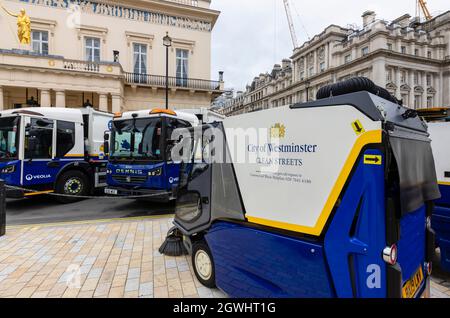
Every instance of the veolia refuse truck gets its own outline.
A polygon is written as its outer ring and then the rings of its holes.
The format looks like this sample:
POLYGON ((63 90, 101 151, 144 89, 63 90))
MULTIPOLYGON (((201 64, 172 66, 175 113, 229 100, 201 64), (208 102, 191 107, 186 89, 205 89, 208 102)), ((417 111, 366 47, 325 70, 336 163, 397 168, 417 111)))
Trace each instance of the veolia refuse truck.
MULTIPOLYGON (((0 179, 5 180, 7 186, 7 197, 18 198, 53 192, 73 196, 88 195, 96 188, 104 187, 106 183, 106 168, 107 158, 103 150, 103 135, 108 126, 108 122, 112 120, 112 114, 97 111, 92 108, 75 109, 61 108, 26 108, 0 111, 0 179)), ((62 202, 71 202, 73 198, 66 196, 58 196, 57 199, 62 202)))
POLYGON ((436 234, 436 246, 440 248, 441 260, 441 268, 450 273, 450 142, 450 117, 448 108, 435 108, 433 109, 427 109, 419 110, 419 115, 424 117, 428 122, 429 130, 432 141, 432 147, 436 165, 436 172, 440 190, 442 195, 441 199, 436 201, 432 219, 432 227, 436 234))
POLYGON ((433 201, 440 197, 426 124, 381 88, 366 79, 358 78, 321 89, 316 101, 282 107, 226 118, 223 122, 202 126, 203 134, 195 133, 195 127, 189 130, 191 142, 187 163, 192 165, 179 189, 173 229, 168 237, 172 241, 176 235, 192 257, 194 271, 201 283, 209 287, 217 286, 232 297, 419 297, 428 295, 434 239, 430 223, 433 201))
POLYGON ((201 122, 209 122, 223 119, 223 116, 203 108, 177 111, 161 109, 154 109, 128 112, 116 114, 111 126, 110 133, 105 136, 105 146, 111 150, 107 170, 107 187, 104 192, 109 195, 139 197, 154 201, 169 201, 175 199, 177 187, 179 183, 180 165, 172 161, 170 149, 173 145, 171 138, 172 132, 177 129, 196 126, 201 122))

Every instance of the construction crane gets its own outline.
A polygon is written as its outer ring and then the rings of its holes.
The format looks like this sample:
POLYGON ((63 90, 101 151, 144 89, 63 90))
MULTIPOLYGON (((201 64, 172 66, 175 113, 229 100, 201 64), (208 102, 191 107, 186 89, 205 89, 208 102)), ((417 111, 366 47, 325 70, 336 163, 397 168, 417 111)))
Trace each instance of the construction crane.
POLYGON ((417 3, 418 8, 420 8, 424 14, 425 17, 427 21, 431 20, 432 18, 432 16, 427 6, 427 2, 424 0, 418 0, 417 3))
POLYGON ((282 0, 284 1, 284 5, 288 21, 290 32, 294 48, 294 49, 298 47, 298 40, 296 34, 294 25, 292 17, 290 5, 289 0, 282 0))

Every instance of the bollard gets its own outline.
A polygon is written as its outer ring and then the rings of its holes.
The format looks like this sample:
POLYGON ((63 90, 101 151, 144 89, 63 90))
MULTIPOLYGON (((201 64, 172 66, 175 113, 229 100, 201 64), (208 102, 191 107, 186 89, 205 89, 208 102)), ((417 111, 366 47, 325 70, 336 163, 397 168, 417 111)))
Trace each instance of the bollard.
POLYGON ((5 189, 5 184, 3 180, 0 180, 0 237, 4 235, 5 235, 6 229, 6 203, 5 196, 6 198, 5 189))

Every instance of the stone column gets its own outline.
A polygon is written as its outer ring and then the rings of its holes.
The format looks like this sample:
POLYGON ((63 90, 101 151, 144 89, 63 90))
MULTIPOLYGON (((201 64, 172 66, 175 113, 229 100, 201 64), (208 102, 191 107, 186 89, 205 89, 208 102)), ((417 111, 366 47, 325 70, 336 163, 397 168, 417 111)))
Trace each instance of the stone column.
POLYGON ((384 88, 386 87, 386 65, 385 58, 381 57, 374 60, 372 66, 373 64, 372 74, 373 72, 373 81, 378 85, 384 88))
POLYGON ((103 93, 99 93, 99 110, 107 112, 108 110, 108 95, 103 93))
POLYGON ((50 90, 48 89, 41 89, 40 92, 40 101, 41 107, 51 107, 51 99, 50 90))
POLYGON ((56 91, 55 92, 56 96, 55 107, 65 108, 66 106, 66 102, 65 91, 63 90, 58 90, 56 91))
POLYGON ((121 112, 122 108, 122 97, 119 95, 112 95, 112 112, 114 113, 121 112))
POLYGON ((401 84, 402 86, 401 79, 401 72, 400 68, 397 67, 395 70, 395 85, 397 86, 395 96, 396 94, 397 99, 401 99, 402 98, 401 93, 401 84))
POLYGON ((4 87, 0 86, 0 111, 3 110, 4 110, 4 99, 3 88, 4 87))
POLYGON ((444 100, 443 96, 444 92, 443 78, 443 74, 441 71, 437 76, 436 80, 437 82, 435 86, 436 91, 437 91, 436 95, 437 99, 437 105, 440 106, 444 105, 444 100))
POLYGON ((414 97, 415 99, 414 88, 415 84, 414 83, 414 70, 410 69, 412 70, 409 70, 409 83, 408 83, 410 87, 409 98, 408 104, 407 106, 411 107, 409 108, 414 108, 414 97))
POLYGON ((444 54, 444 57, 448 56, 449 58, 450 56, 450 30, 447 30, 446 35, 446 39, 445 43, 447 43, 447 48, 444 54))
POLYGON ((428 89, 427 85, 427 81, 426 72, 423 72, 422 75, 422 86, 424 93, 423 91, 422 98, 422 103, 421 107, 423 108, 427 108, 427 89, 428 89))

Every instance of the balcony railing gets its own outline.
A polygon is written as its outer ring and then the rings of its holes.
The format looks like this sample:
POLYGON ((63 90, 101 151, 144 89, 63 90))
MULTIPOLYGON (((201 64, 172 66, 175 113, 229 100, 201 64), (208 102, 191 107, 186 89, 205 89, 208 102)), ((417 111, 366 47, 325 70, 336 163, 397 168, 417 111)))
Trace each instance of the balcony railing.
MULTIPOLYGON (((175 77, 168 77, 168 87, 173 88, 197 89, 204 90, 220 90, 220 82, 200 79, 196 79, 175 77)), ((125 73, 126 82, 129 84, 138 84, 143 85, 165 87, 166 85, 166 76, 144 74, 138 73, 125 73)))
POLYGON ((75 60, 64 60, 63 64, 64 69, 71 70, 79 71, 94 72, 99 72, 100 70, 100 64, 95 62, 91 62, 75 60))

